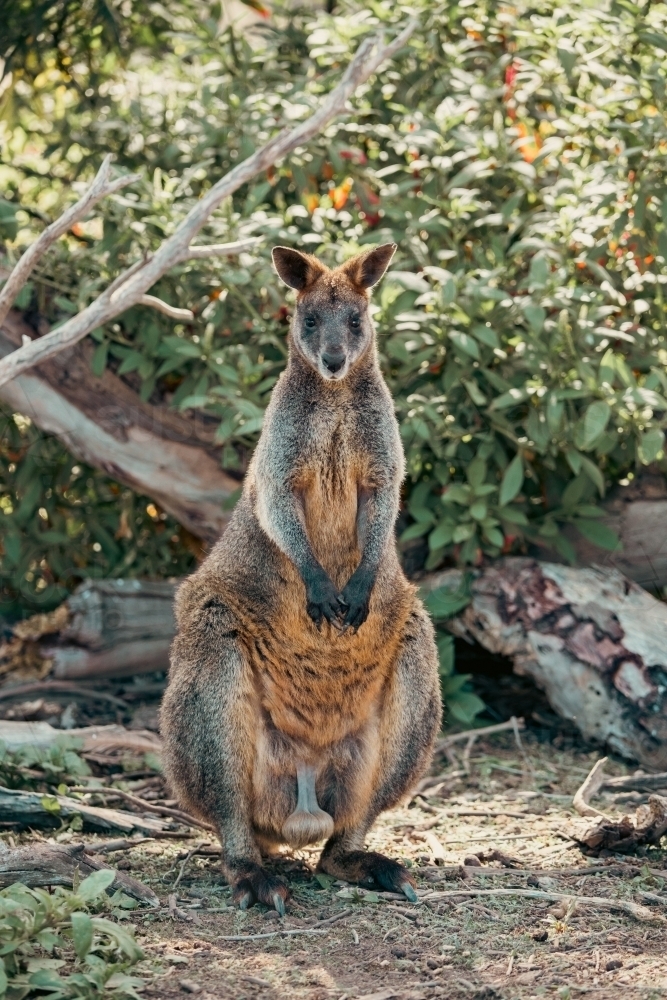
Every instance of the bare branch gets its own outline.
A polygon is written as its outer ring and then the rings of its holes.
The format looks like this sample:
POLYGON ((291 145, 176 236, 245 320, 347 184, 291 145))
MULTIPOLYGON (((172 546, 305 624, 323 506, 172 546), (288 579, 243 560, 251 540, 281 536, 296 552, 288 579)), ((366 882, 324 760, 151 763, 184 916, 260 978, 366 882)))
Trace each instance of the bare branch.
POLYGON ((53 243, 79 220, 85 216, 89 210, 102 199, 138 179, 140 175, 124 175, 110 182, 109 177, 111 158, 110 154, 105 157, 95 178, 85 194, 61 216, 45 229, 38 238, 24 253, 10 274, 0 294, 0 327, 4 321, 13 303, 39 260, 53 243))
POLYGON ((390 58, 403 46, 414 30, 417 22, 412 19, 390 44, 384 46, 382 37, 368 38, 360 46, 340 82, 310 117, 292 129, 285 129, 217 182, 193 207, 174 233, 139 270, 120 277, 84 310, 52 332, 22 347, 0 362, 0 387, 22 372, 79 341, 90 332, 137 303, 140 299, 171 267, 187 258, 191 241, 202 228, 213 211, 236 190, 321 131, 334 117, 345 110, 349 98, 379 67, 386 59, 390 58))
POLYGON ((572 806, 581 815, 607 819, 606 815, 589 804, 589 800, 600 790, 608 777, 604 773, 604 768, 608 758, 604 757, 598 760, 574 796, 572 806))
POLYGON ((183 254, 182 259, 184 261, 188 259, 205 259, 218 256, 229 256, 252 250, 261 242, 261 238, 257 237, 225 244, 216 244, 205 246, 192 246, 186 249, 183 254))
POLYGON ((174 307, 155 296, 145 294, 140 297, 138 304, 150 307, 162 313, 175 321, 190 322, 194 321, 194 314, 190 309, 174 307))

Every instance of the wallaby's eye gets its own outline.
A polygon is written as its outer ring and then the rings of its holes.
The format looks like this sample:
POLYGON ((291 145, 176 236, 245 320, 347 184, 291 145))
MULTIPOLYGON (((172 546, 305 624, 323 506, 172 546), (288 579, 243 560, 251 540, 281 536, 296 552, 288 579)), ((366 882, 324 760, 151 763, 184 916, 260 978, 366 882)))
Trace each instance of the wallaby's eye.
POLYGON ((304 320, 304 326, 307 330, 311 330, 315 329, 316 325, 316 320, 315 316, 311 315, 307 315, 304 320))
POLYGON ((354 314, 349 318, 350 325, 353 330, 358 330, 361 324, 360 321, 360 317, 358 314, 354 314))

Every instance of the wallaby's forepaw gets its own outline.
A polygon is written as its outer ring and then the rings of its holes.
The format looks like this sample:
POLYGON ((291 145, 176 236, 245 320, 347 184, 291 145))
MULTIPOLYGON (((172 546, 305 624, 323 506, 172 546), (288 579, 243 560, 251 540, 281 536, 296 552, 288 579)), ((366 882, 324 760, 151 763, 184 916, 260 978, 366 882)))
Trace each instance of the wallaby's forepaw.
POLYGON ((364 851, 352 851, 344 853, 321 857, 319 868, 336 877, 349 881, 361 883, 375 883, 386 891, 403 893, 412 902, 417 902, 416 885, 414 878, 403 865, 376 852, 364 851))
POLYGON ((363 571, 359 568, 351 577, 339 597, 340 603, 344 606, 343 625, 344 630, 350 628, 356 632, 366 620, 369 613, 370 599, 374 581, 373 576, 363 571))
POLYGON ((323 571, 314 573, 305 580, 307 599, 307 613, 319 628, 324 618, 331 624, 337 625, 339 617, 343 610, 339 602, 337 591, 333 583, 326 573, 323 571))
POLYGON ((233 885, 233 900, 242 910, 246 910, 255 903, 261 903, 275 909, 281 917, 285 915, 285 904, 289 898, 291 892, 282 877, 270 875, 258 864, 247 865, 246 870, 233 885))

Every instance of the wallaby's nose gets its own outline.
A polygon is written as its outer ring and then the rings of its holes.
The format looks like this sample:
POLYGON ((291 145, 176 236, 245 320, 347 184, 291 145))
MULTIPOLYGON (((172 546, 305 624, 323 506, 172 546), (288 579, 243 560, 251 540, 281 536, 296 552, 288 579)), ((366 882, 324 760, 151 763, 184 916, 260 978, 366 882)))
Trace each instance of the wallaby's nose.
POLYGON ((322 354, 322 359, 327 369, 332 373, 337 373, 343 366, 345 362, 345 354, 340 352, 335 352, 326 352, 322 354))

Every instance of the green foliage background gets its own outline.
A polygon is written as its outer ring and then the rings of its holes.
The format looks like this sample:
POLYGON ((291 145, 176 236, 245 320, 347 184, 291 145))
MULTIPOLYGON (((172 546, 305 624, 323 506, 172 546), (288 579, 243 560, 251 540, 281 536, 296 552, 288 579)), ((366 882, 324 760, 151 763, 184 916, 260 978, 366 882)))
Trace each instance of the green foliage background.
MULTIPOLYGON (((10 263, 112 150, 118 171, 138 171, 143 179, 106 203, 44 259, 20 305, 56 323, 91 300, 117 272, 163 241, 206 187, 285 124, 302 119, 335 81, 363 36, 383 25, 389 32, 413 13, 420 21, 412 41, 355 97, 353 113, 235 195, 211 220, 201 242, 261 235, 260 249, 239 259, 182 264, 159 282, 154 294, 195 311, 195 322, 185 327, 140 307, 94 333, 96 373, 109 365, 147 399, 217 417, 225 466, 240 470, 259 433, 264 407, 284 361, 288 305, 270 266, 270 247, 278 242, 303 247, 333 265, 367 245, 394 240, 400 250, 375 299, 382 364, 395 400, 408 460, 404 542, 423 538, 428 569, 450 562, 470 563, 533 543, 572 559, 572 546, 561 530, 569 524, 604 549, 617 541, 601 522, 598 500, 613 483, 626 482, 643 466, 664 463, 667 363, 663 285, 667 279, 667 6, 623 0, 499 4, 488 0, 340 3, 332 11, 275 8, 251 31, 227 26, 220 5, 197 0, 157 3, 3 0, 8 27, 0 138, 0 226, 10 263)), ((2 451, 2 581, 5 603, 51 606, 83 575, 184 573, 194 559, 176 525, 97 473, 74 464, 56 443, 8 417, 2 451)))

